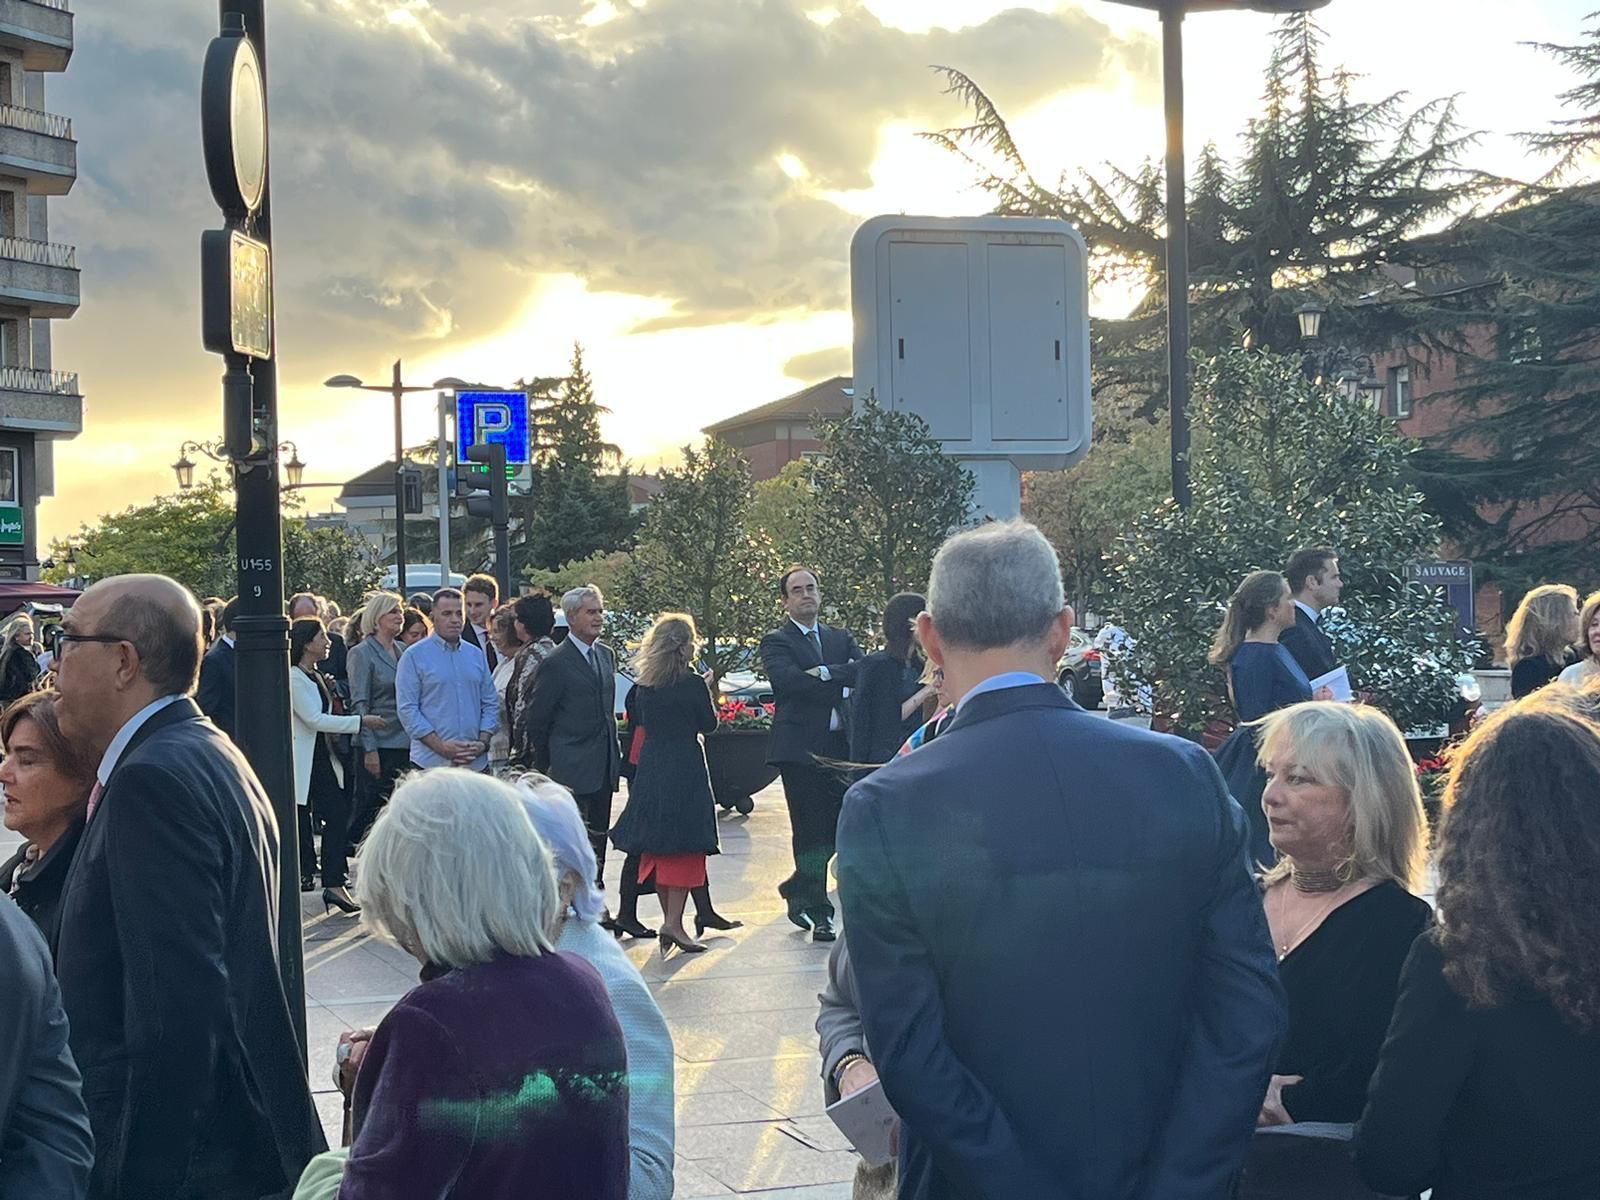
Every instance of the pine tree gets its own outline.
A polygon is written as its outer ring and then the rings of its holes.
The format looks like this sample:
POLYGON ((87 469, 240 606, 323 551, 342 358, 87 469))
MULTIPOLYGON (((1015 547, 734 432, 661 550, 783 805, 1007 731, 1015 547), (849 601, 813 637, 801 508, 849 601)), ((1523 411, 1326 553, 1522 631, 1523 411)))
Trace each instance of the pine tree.
POLYGON ((519 545, 513 549, 513 570, 519 574, 529 567, 551 570, 573 560, 629 546, 638 527, 629 502, 628 475, 617 446, 604 440, 599 418, 609 411, 598 403, 580 344, 575 344, 569 373, 553 393, 530 394, 530 409, 537 438, 531 495, 517 504, 523 532, 519 545))
MULTIPOLYGON (((1340 341, 1370 349, 1409 337, 1409 314, 1403 309, 1363 302, 1384 269, 1410 261, 1415 235, 1455 216, 1490 184, 1461 170, 1458 160, 1475 138, 1458 130, 1454 101, 1442 98, 1409 110, 1403 93, 1368 101, 1355 97, 1357 76, 1343 69, 1323 73, 1321 31, 1308 14, 1284 18, 1266 69, 1262 114, 1247 124, 1239 157, 1230 162, 1211 144, 1202 149, 1190 186, 1191 338, 1196 351, 1214 353, 1243 341, 1289 353, 1300 344, 1295 309, 1313 296, 1329 309, 1327 324, 1340 341)), ((1136 414, 1147 418, 1166 408, 1165 228, 1163 171, 1153 160, 1049 187, 1035 179, 999 111, 972 79, 945 68, 950 89, 975 111, 972 124, 927 135, 974 165, 1000 214, 1059 217, 1074 225, 1088 241, 1096 283, 1134 289, 1143 295, 1128 318, 1092 322, 1092 351, 1097 396, 1123 397, 1136 414)))
POLYGON ((1416 459, 1421 484, 1453 540, 1482 567, 1478 578, 1499 583, 1506 604, 1535 583, 1553 580, 1600 586, 1600 564, 1592 550, 1600 519, 1600 184, 1594 168, 1600 144, 1600 23, 1586 30, 1584 44, 1541 47, 1588 78, 1561 96, 1565 106, 1579 115, 1555 121, 1549 130, 1523 135, 1530 150, 1555 156, 1547 172, 1535 183, 1519 186, 1497 210, 1435 237, 1429 250, 1481 285, 1413 305, 1437 330, 1424 350, 1445 352, 1457 360, 1457 384, 1436 401, 1454 407, 1450 429, 1416 459))

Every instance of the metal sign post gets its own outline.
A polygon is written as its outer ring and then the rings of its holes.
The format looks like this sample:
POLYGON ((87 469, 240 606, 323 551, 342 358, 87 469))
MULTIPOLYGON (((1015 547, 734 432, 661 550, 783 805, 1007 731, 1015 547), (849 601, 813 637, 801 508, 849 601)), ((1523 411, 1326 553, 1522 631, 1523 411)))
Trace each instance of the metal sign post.
POLYGON ((238 743, 271 800, 278 827, 277 939, 279 967, 285 994, 304 1058, 306 1041, 296 805, 293 796, 289 701, 288 622, 285 616, 281 534, 268 133, 265 65, 264 0, 219 0, 221 33, 208 47, 203 68, 201 110, 205 166, 213 195, 225 218, 225 228, 202 235, 202 331, 204 347, 224 357, 224 443, 235 477, 239 614, 235 628, 238 743))

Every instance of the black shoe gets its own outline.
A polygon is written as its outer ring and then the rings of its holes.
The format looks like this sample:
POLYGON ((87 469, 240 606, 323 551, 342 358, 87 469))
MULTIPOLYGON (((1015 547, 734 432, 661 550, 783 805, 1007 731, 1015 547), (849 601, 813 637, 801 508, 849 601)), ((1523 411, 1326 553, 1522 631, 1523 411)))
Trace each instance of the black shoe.
POLYGON ((697 953, 705 951, 707 947, 703 944, 691 941, 681 941, 664 929, 659 935, 660 956, 664 958, 668 956, 670 946, 674 946, 684 953, 697 953))
POLYGON ((624 934, 633 938, 648 939, 656 936, 656 931, 645 926, 635 917, 620 916, 611 920, 611 931, 619 937, 624 934))
POLYGON ((754 804, 753 797, 746 796, 735 802, 733 807, 742 815, 748 816, 753 812, 754 804))
POLYGON ((301 879, 301 889, 302 893, 310 893, 317 890, 317 884, 315 876, 303 875, 301 879))
POLYGON ((796 926, 803 930, 811 930, 812 924, 809 915, 805 912, 800 902, 788 894, 790 884, 786 881, 778 886, 779 895, 785 900, 788 919, 796 926))
POLYGON ((820 943, 830 943, 835 941, 837 936, 830 917, 824 916, 816 919, 813 929, 813 941, 820 943))
POLYGON ((360 914, 361 906, 351 897, 347 889, 342 886, 337 888, 324 887, 321 894, 325 907, 325 915, 331 908, 336 907, 346 914, 351 915, 360 914))
POLYGON ((696 936, 702 936, 707 928, 719 931, 725 931, 741 927, 745 924, 739 920, 733 920, 725 918, 714 912, 703 914, 697 912, 694 921, 696 936))

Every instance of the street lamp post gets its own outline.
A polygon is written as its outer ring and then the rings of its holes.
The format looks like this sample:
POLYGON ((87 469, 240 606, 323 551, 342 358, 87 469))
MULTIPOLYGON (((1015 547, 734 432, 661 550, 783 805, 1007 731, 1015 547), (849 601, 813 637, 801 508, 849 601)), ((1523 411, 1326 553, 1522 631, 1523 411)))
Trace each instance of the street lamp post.
MULTIPOLYGON (((202 454, 216 462, 230 462, 226 448, 216 441, 202 443, 190 440, 181 444, 179 460, 172 465, 180 490, 188 491, 193 485, 195 462, 189 458, 190 452, 202 454)), ((286 451, 292 456, 282 465, 287 481, 281 490, 294 490, 303 486, 302 482, 305 463, 300 460, 297 448, 292 441, 285 441, 274 447, 278 455, 286 451)))
POLYGON ((1302 370, 1307 379, 1317 382, 1333 377, 1348 398, 1364 397, 1375 409, 1379 406, 1386 386, 1378 377, 1374 360, 1368 355, 1358 354, 1339 344, 1323 344, 1322 327, 1328 310, 1322 305, 1313 301, 1299 306, 1295 311, 1302 342, 1302 370))
MULTIPOLYGON (((396 517, 396 567, 397 589, 403 597, 407 591, 406 568, 405 527, 403 422, 402 401, 405 394, 440 390, 460 382, 453 379, 440 380, 429 386, 403 384, 402 363, 396 359, 392 369, 392 382, 386 385, 367 385, 358 377, 346 374, 336 375, 325 381, 325 386, 388 393, 393 397, 394 412, 395 464, 394 494, 396 517)), ((444 497, 444 482, 441 477, 439 484, 441 508, 447 503, 444 497)), ((446 508, 441 519, 448 521, 446 508)))
POLYGON ((1115 3, 1157 11, 1162 22, 1164 106, 1166 133, 1166 281, 1172 493, 1179 507, 1188 507, 1192 500, 1189 459, 1190 429, 1188 417, 1190 328, 1188 308, 1189 265, 1185 174, 1182 21, 1188 12, 1243 10, 1282 14, 1311 11, 1324 6, 1331 0, 1109 0, 1115 3))

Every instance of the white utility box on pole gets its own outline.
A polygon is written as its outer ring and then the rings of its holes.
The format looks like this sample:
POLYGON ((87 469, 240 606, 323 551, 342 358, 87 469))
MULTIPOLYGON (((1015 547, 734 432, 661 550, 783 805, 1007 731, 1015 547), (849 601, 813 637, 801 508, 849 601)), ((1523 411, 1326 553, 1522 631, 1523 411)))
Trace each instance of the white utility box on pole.
POLYGON ((1079 232, 1060 220, 1010 217, 950 218, 883 216, 870 219, 855 233, 851 248, 855 402, 921 415, 943 447, 975 476, 977 515, 1006 520, 1020 511, 1020 471, 1068 468, 1088 451, 1092 430, 1089 366, 1087 251, 1079 232))

